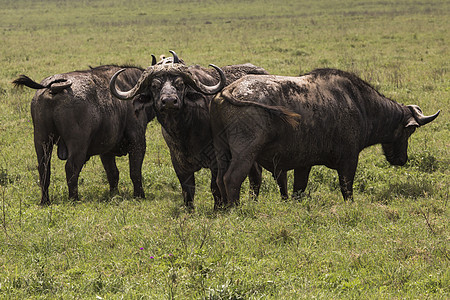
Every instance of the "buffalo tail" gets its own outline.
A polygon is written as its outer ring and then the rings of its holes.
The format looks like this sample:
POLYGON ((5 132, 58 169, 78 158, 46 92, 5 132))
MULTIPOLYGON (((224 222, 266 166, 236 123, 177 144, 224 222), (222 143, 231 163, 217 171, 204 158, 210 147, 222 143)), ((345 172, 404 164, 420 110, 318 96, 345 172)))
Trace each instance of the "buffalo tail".
POLYGON ((286 123, 293 127, 298 127, 300 115, 282 106, 272 106, 261 103, 243 100, 238 100, 234 98, 228 90, 223 90, 220 95, 223 97, 220 97, 228 102, 233 105, 242 107, 245 106, 252 106, 261 108, 268 112, 277 116, 283 120, 286 123))

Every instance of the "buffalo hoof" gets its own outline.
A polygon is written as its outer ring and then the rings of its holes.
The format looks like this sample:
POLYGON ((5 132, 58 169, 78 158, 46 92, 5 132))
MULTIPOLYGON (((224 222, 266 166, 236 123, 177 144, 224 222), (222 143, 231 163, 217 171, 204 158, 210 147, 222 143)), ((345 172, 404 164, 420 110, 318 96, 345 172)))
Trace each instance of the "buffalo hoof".
POLYGON ((119 191, 118 188, 112 188, 114 189, 110 189, 109 194, 109 195, 111 198, 117 195, 119 195, 119 191))
POLYGON ((348 196, 344 198, 344 201, 349 202, 354 202, 354 200, 353 195, 349 196, 348 196))
POLYGON ((69 201, 73 203, 81 202, 80 201, 80 200, 78 196, 74 197, 69 197, 69 201))
POLYGON ((185 202, 185 206, 188 211, 191 212, 195 210, 195 209, 194 205, 192 201, 188 202, 185 202))
POLYGON ((134 192, 133 197, 136 198, 140 198, 145 199, 145 194, 142 190, 141 192, 134 192))
POLYGON ((215 201, 214 206, 214 211, 223 211, 227 209, 227 205, 224 202, 220 201, 215 201))
POLYGON ((43 206, 49 206, 51 204, 49 199, 47 198, 45 199, 41 199, 40 205, 43 206))
MULTIPOLYGON (((302 200, 306 198, 307 196, 308 198, 308 194, 306 192, 302 191, 295 191, 297 192, 293 192, 291 196, 292 199, 298 202, 302 202, 302 200)), ((282 200, 288 200, 286 199, 288 198, 284 199, 282 200)))
POLYGON ((222 210, 229 210, 231 209, 239 206, 239 202, 229 202, 227 203, 222 206, 222 210))

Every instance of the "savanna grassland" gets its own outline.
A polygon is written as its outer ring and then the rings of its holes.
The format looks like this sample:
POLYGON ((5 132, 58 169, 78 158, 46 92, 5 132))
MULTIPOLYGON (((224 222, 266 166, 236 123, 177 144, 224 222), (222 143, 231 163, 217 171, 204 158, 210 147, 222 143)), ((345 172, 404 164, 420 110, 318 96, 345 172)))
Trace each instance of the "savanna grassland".
POLYGON ((450 82, 449 65, 450 1, 342 1, 334 0, 314 1, 292 0, 253 1, 173 0, 159 1, 123 0, 1 0, 0 9, 0 299, 238 299, 374 299, 448 299, 450 295, 449 185, 450 181, 450 82), (10 82, 22 73, 38 81, 50 75, 105 64, 130 64, 147 67, 153 54, 168 54, 168 49, 175 50, 188 64, 223 65, 250 62, 275 74, 295 76, 319 67, 332 67, 354 72, 387 96, 401 103, 419 105, 428 116, 441 109, 440 117, 412 134, 409 146, 409 162, 403 167, 389 166, 378 144, 361 152, 355 183, 355 200, 350 203, 343 201, 335 171, 319 166, 313 168, 306 193, 299 199, 281 200, 274 180, 265 172, 261 195, 256 203, 248 198, 248 182, 243 185, 241 206, 224 212, 214 212, 212 195, 209 190, 209 170, 197 173, 196 209, 192 213, 184 209, 180 185, 172 168, 168 151, 155 119, 147 128, 147 150, 143 168, 146 199, 133 199, 127 156, 118 159, 121 176, 118 195, 111 195, 99 157, 90 158, 80 175, 80 202, 68 199, 63 161, 54 154, 50 189, 52 205, 42 208, 29 104, 34 93, 31 89, 14 89, 10 82))

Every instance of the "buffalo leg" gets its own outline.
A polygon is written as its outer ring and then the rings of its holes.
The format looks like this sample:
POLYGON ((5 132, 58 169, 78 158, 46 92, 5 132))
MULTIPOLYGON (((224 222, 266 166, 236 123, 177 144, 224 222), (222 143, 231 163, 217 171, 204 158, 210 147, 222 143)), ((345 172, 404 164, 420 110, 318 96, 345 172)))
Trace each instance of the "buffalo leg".
POLYGON ((67 161, 65 165, 66 177, 69 193, 69 198, 74 200, 78 200, 78 181, 79 175, 84 164, 86 160, 86 153, 75 153, 71 152, 69 147, 69 156, 67 161))
POLYGON ((223 207, 228 200, 227 201, 228 198, 227 191, 225 187, 225 183, 223 181, 223 176, 225 173, 226 169, 219 167, 219 169, 217 172, 217 177, 216 181, 220 194, 220 198, 218 202, 214 202, 214 210, 217 210, 223 207))
POLYGON ((298 168, 294 169, 294 184, 293 191, 295 195, 298 195, 306 190, 307 185, 309 176, 311 169, 311 167, 308 167, 304 168, 298 168))
POLYGON ((112 193, 117 191, 118 187, 119 175, 119 171, 116 164, 115 156, 111 154, 101 154, 100 157, 106 173, 110 188, 110 192, 112 193))
POLYGON ((222 203, 220 190, 217 183, 217 178, 218 170, 216 169, 212 169, 211 172, 211 183, 210 185, 211 191, 213 195, 214 201, 214 205, 216 209, 216 205, 221 205, 221 203, 222 203))
POLYGON ((224 181, 224 176, 228 169, 230 163, 231 157, 226 139, 222 136, 219 135, 217 138, 214 138, 214 147, 216 155, 217 169, 217 177, 216 181, 220 194, 220 201, 214 204, 214 210, 220 209, 224 207, 228 201, 228 197, 224 181))
POLYGON ((242 183, 245 179, 249 173, 252 166, 254 162, 254 159, 243 158, 241 155, 237 157, 233 157, 229 167, 223 178, 226 189, 227 197, 228 195, 227 204, 229 206, 235 206, 239 205, 240 201, 240 190, 242 183))
POLYGON ((142 145, 129 153, 129 159, 130 175, 134 188, 134 197, 139 198, 145 198, 145 195, 142 184, 142 166, 145 153, 145 144, 142 149, 142 145))
POLYGON ((259 164, 255 163, 254 163, 250 170, 248 175, 250 188, 251 189, 250 193, 252 197, 255 201, 259 194, 262 181, 262 168, 259 164))
POLYGON ((38 139, 35 139, 35 149, 37 156, 38 164, 39 180, 41 191, 41 205, 45 205, 50 204, 49 194, 48 190, 50 182, 51 168, 51 157, 53 146, 53 142, 47 139, 46 141, 42 141, 38 139))
POLYGON ((176 172, 182 188, 182 192, 184 200, 185 205, 190 209, 194 209, 194 204, 193 204, 195 193, 195 178, 194 173, 183 173, 176 170, 175 169, 176 172))
POLYGON ((342 194, 344 198, 344 200, 353 200, 353 184, 357 166, 357 160, 355 161, 347 161, 337 170, 338 172, 340 186, 342 194))
POLYGON ((277 182, 280 191, 281 197, 284 200, 288 199, 287 180, 287 171, 281 171, 274 171, 272 174, 272 175, 277 182))
POLYGON ((134 190, 134 194, 133 194, 135 198, 145 198, 145 195, 142 183, 142 166, 145 154, 146 148, 145 132, 145 128, 139 127, 135 129, 137 130, 132 130, 129 128, 126 133, 126 137, 130 142, 129 159, 129 163, 130 177, 132 181, 134 190))
POLYGON ((220 197, 219 201, 214 203, 214 210, 217 210, 224 207, 227 202, 228 197, 224 181, 224 174, 225 174, 228 167, 226 163, 222 162, 223 163, 219 163, 219 165, 216 182, 220 193, 220 197))
POLYGON ((217 202, 214 203, 214 210, 217 210, 223 207, 227 201, 227 197, 225 185, 223 179, 223 177, 227 168, 222 164, 219 164, 218 172, 217 173, 216 184, 218 188, 220 193, 220 197, 217 202))

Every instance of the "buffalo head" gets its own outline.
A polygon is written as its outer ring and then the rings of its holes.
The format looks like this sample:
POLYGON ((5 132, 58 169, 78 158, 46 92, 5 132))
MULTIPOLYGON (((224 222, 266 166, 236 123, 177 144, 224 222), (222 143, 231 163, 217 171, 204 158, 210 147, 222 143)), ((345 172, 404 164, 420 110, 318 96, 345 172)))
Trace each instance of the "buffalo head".
POLYGON ((407 152, 408 144, 408 140, 411 135, 416 129, 416 128, 427 124, 434 120, 439 114, 440 110, 433 115, 429 116, 425 116, 417 105, 407 105, 405 111, 403 120, 400 124, 395 130, 394 135, 394 142, 390 143, 383 143, 382 146, 385 156, 389 163, 393 165, 403 166, 407 162, 408 158, 407 152))
POLYGON ((200 93, 207 95, 213 95, 219 92, 225 86, 226 80, 224 73, 220 68, 212 64, 209 64, 220 74, 220 80, 216 85, 210 86, 203 84, 189 68, 182 63, 174 52, 170 51, 173 55, 173 59, 165 59, 165 63, 159 64, 154 64, 145 70, 135 86, 130 91, 121 91, 116 88, 116 80, 118 76, 123 70, 119 70, 110 80, 110 89, 112 94, 116 97, 122 100, 131 100, 135 96, 139 94, 148 96, 155 106, 158 111, 169 110, 169 109, 176 110, 180 109, 183 105, 183 103, 188 86, 189 87, 200 93))

